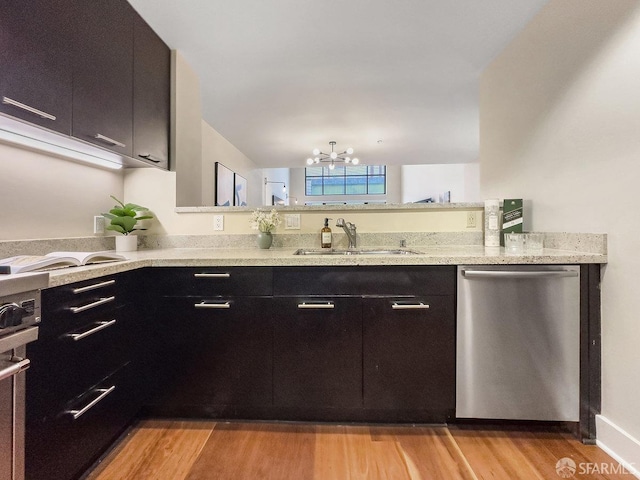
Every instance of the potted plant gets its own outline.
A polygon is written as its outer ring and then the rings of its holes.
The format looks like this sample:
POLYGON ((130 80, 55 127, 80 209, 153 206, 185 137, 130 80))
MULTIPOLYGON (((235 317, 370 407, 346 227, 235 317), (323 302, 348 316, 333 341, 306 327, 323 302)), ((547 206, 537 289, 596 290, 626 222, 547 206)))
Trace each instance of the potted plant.
POLYGON ((116 251, 135 251, 137 248, 137 237, 134 235, 130 235, 133 231, 142 230, 147 230, 138 225, 138 221, 155 218, 149 213, 147 208, 136 204, 130 203, 125 204, 112 195, 110 197, 118 203, 107 213, 101 214, 106 218, 110 220, 110 224, 106 226, 107 230, 115 231, 122 234, 122 237, 116 235, 116 251))
POLYGON ((272 232, 281 222, 278 212, 274 209, 269 212, 257 209, 252 212, 250 220, 250 224, 252 228, 259 231, 257 241, 259 248, 268 249, 272 244, 273 239, 272 232))

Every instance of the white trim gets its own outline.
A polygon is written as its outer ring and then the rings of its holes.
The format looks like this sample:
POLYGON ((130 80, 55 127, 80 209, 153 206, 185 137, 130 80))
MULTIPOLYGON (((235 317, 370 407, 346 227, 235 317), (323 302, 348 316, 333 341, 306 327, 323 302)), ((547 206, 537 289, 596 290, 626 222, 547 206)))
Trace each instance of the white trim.
POLYGON ((602 415, 596 415, 597 446, 603 450, 621 464, 628 472, 632 473, 635 477, 640 479, 640 441, 629 434, 602 415))

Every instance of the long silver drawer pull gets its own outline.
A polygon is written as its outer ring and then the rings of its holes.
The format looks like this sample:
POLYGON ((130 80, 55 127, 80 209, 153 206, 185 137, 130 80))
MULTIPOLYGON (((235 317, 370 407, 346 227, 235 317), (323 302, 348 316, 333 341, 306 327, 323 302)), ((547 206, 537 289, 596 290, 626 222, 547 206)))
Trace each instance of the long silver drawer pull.
POLYGON ((462 270, 462 275, 466 278, 494 278, 498 277, 505 278, 538 278, 561 277, 575 277, 579 276, 579 272, 576 270, 571 270, 533 271, 485 270, 462 270))
POLYGON ((77 294, 85 292, 115 284, 116 280, 114 279, 112 280, 106 281, 90 285, 83 287, 73 289, 72 292, 73 294, 77 294))
POLYGON ((208 303, 204 301, 193 306, 196 308, 219 309, 227 309, 231 308, 230 302, 218 303, 208 303))
POLYGON ((82 306, 76 307, 69 307, 73 314, 79 313, 99 306, 110 302, 115 300, 115 295, 110 297, 104 297, 99 300, 82 306))
POLYGON ((429 309, 431 305, 421 302, 420 303, 414 304, 405 304, 393 303, 392 305, 392 309, 397 310, 402 310, 423 309, 429 309))
POLYGON ((154 159, 151 154, 139 154, 138 156, 146 160, 156 163, 160 163, 162 161, 160 160, 154 159))
POLYGON ((195 276, 193 277, 200 278, 230 278, 231 275, 228 273, 197 273, 193 275, 195 276))
POLYGON ((304 302, 298 304, 298 309, 334 309, 335 307, 334 303, 332 302, 314 303, 308 303, 304 302))
POLYGON ((115 390, 116 386, 114 385, 110 387, 105 389, 95 389, 94 392, 101 394, 81 409, 77 410, 69 410, 64 413, 71 414, 74 420, 79 418, 86 413, 111 393, 115 390))
POLYGON ((120 142, 103 135, 99 133, 98 133, 94 135, 94 138, 111 144, 117 146, 124 148, 126 147, 126 145, 120 142))
POLYGON ((54 121, 56 120, 56 116, 50 114, 27 105, 12 99, 3 96, 1 103, 11 105, 34 114, 43 118, 48 119, 54 121))
POLYGON ((79 341, 104 329, 115 324, 117 319, 115 319, 108 321, 104 321, 98 322, 96 327, 88 331, 81 333, 74 333, 66 334, 66 336, 72 338, 73 341, 79 341))
POLYGON ((10 361, 14 364, 0 371, 0 381, 4 380, 17 374, 29 368, 30 363, 30 359, 24 359, 19 357, 15 357, 10 361))

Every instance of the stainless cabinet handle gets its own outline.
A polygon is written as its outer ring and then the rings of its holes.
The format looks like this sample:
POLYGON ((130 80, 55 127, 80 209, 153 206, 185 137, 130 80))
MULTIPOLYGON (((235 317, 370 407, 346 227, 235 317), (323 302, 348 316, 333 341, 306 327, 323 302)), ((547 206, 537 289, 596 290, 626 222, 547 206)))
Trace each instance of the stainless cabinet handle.
POLYGON ((303 302, 298 304, 298 309, 334 309, 335 307, 334 302, 310 303, 303 302))
POLYGON ((193 277, 200 278, 230 278, 231 275, 228 273, 197 273, 193 275, 195 276, 193 277))
POLYGON ((72 415, 73 419, 76 420, 86 413, 111 393, 115 390, 116 386, 114 385, 110 387, 105 389, 95 389, 94 392, 101 394, 81 409, 77 410, 69 410, 64 413, 72 415))
POLYGON ((114 320, 97 322, 97 326, 91 330, 81 333, 74 333, 66 334, 65 336, 70 338, 74 341, 78 341, 83 339, 115 324, 117 319, 112 319, 114 320))
POLYGON ((112 285, 116 283, 115 279, 111 280, 98 283, 83 287, 73 289, 72 292, 73 294, 77 294, 92 290, 101 288, 107 286, 112 285))
POLYGON ((208 303, 205 301, 200 302, 202 303, 194 304, 195 309, 196 308, 217 309, 227 309, 231 308, 230 302, 229 301, 222 303, 208 303))
POLYGON ((12 99, 3 96, 1 103, 11 105, 34 114, 43 118, 55 121, 56 120, 56 116, 50 114, 27 105, 12 99))
POLYGON ((160 163, 161 161, 162 160, 157 160, 153 158, 152 158, 151 154, 139 154, 138 156, 146 160, 156 163, 160 163))
POLYGON ((69 307, 73 314, 79 313, 99 306, 110 302, 115 300, 115 295, 110 297, 104 297, 99 300, 82 306, 76 307, 69 307))
POLYGON ((392 309, 397 310, 403 310, 424 309, 429 309, 431 305, 421 302, 420 303, 412 304, 405 304, 393 303, 392 305, 392 309))
POLYGON ((103 135, 99 133, 98 133, 94 135, 94 138, 111 144, 115 146, 118 146, 125 149, 126 145, 109 137, 103 135))
POLYGON ((25 359, 18 357, 13 357, 11 360, 12 365, 0 371, 0 381, 4 380, 17 374, 29 368, 30 363, 30 359, 25 359))
POLYGON ((462 270, 462 275, 466 278, 537 278, 564 277, 575 277, 579 276, 579 272, 576 270, 554 270, 550 271, 538 270, 527 271, 499 270, 462 270))

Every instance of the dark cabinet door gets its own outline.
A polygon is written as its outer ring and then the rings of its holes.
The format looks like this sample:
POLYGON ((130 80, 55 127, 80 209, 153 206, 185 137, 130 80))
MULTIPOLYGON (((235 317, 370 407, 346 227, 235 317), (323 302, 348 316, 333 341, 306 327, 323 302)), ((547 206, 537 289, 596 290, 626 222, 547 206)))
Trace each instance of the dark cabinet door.
POLYGON ((128 156, 132 156, 133 108, 133 30, 134 10, 125 0, 96 0, 89 2, 78 0, 76 4, 76 30, 73 53, 73 112, 72 135, 79 139, 90 142, 128 156))
POLYGON ((71 105, 72 83, 71 56, 71 33, 73 29, 74 21, 72 0, 61 0, 53 2, 49 0, 3 0, 0 5, 0 112, 67 135, 71 134, 71 105))
POLYGON ((197 297, 174 297, 163 299, 163 322, 169 322, 166 331, 168 337, 165 363, 176 363, 171 382, 164 392, 163 407, 177 411, 196 412, 206 410, 190 407, 203 407, 210 408, 209 412, 224 412, 224 406, 270 406, 272 402, 272 336, 270 299, 266 297, 212 297, 204 299, 197 297))
POLYGON ((452 415, 455 407, 455 303, 454 296, 430 296, 411 298, 368 298, 363 301, 363 335, 364 407, 371 409, 384 409, 401 411, 414 410, 428 411, 437 416, 431 420, 444 421, 448 415, 452 415))
POLYGON ((170 50, 141 17, 136 14, 134 24, 134 60, 133 129, 133 157, 147 162, 160 168, 169 169, 169 163, 170 75, 170 50))
POLYGON ((361 299, 357 297, 274 297, 274 365, 273 369, 274 405, 278 407, 309 408, 360 408, 362 404, 362 344, 361 299))

